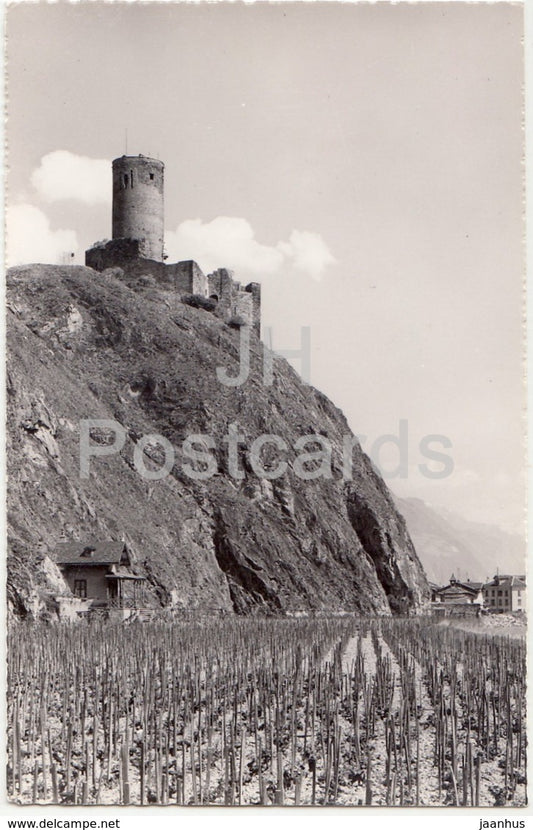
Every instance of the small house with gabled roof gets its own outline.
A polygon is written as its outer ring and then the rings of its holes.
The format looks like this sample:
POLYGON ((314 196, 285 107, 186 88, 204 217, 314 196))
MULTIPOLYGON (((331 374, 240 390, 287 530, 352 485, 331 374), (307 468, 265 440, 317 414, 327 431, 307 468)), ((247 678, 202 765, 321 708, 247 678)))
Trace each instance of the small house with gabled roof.
POLYGON ((58 543, 55 553, 55 561, 74 596, 81 600, 86 600, 91 607, 116 608, 122 609, 142 607, 144 598, 144 586, 145 578, 135 573, 131 554, 125 542, 108 541, 104 542, 73 542, 58 543))
POLYGON ((483 584, 469 580, 460 581, 452 574, 449 584, 441 587, 431 585, 432 601, 431 605, 432 613, 439 616, 469 616, 474 615, 479 616, 483 605, 483 584))
POLYGON ((448 585, 438 588, 434 592, 434 601, 443 603, 462 604, 483 604, 483 583, 469 581, 459 581, 453 573, 448 585))

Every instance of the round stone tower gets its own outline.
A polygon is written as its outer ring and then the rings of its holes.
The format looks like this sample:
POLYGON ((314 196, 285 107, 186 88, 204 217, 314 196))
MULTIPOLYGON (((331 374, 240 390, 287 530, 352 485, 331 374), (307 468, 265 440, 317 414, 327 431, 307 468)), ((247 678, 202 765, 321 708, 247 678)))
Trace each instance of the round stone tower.
POLYGON ((139 244, 139 254, 143 257, 163 262, 164 226, 164 164, 160 161, 140 155, 138 156, 123 156, 114 160, 112 164, 113 178, 112 233, 113 239, 126 238, 137 240, 139 244))

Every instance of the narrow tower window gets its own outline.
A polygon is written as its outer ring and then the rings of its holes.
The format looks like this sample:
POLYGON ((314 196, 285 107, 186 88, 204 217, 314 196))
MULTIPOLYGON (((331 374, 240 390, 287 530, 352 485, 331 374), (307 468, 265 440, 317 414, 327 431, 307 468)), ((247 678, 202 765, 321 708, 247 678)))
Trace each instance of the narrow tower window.
POLYGON ((131 188, 133 188, 133 170, 130 170, 130 176, 131 188))
POLYGON ((154 178, 154 173, 150 173, 149 176, 151 181, 152 180, 153 182, 154 178))
POLYGON ((123 176, 123 184, 126 189, 128 185, 128 176, 129 175, 125 174, 123 176))

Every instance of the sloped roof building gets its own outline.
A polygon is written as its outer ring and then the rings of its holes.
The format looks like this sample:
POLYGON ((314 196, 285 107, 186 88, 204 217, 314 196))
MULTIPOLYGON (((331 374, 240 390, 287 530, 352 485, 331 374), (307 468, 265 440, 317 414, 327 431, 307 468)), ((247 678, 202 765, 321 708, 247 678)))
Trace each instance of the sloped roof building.
POLYGON ((505 613, 525 610, 526 598, 526 582, 525 575, 502 575, 496 574, 492 580, 484 585, 483 590, 484 604, 487 609, 494 612, 505 613))
POLYGON ((433 591, 434 602, 461 604, 467 603, 470 604, 482 604, 483 600, 483 583, 477 582, 472 582, 468 580, 464 582, 460 581, 452 574, 449 584, 433 591))
POLYGON ((72 594, 79 599, 87 601, 93 607, 135 608, 142 604, 144 577, 138 575, 134 572, 132 556, 125 542, 106 541, 82 542, 73 541, 58 544, 54 557, 72 594))

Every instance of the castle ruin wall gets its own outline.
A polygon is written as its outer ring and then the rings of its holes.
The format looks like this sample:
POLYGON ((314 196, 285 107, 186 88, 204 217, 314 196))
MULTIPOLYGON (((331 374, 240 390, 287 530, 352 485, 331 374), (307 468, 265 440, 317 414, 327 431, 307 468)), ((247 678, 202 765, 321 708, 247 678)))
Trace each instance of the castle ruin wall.
POLYGON ((259 283, 250 283, 244 288, 233 277, 233 273, 226 268, 221 268, 206 276, 196 262, 189 260, 168 264, 164 260, 163 244, 164 236, 164 164, 158 160, 140 156, 123 156, 114 160, 112 164, 113 182, 112 239, 97 243, 86 251, 85 260, 87 266, 100 272, 113 267, 120 267, 130 276, 139 278, 151 276, 162 285, 172 287, 177 295, 191 294, 215 298, 217 302, 216 314, 228 323, 241 321, 260 338, 261 292, 259 283))

